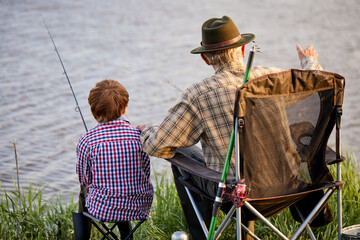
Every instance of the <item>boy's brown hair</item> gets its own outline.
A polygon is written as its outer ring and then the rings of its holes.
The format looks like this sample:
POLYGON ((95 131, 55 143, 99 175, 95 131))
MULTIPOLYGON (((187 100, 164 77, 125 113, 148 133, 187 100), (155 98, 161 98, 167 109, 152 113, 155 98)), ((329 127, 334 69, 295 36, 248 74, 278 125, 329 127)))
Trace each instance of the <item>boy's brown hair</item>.
POLYGON ((92 113, 94 117, 99 123, 104 122, 108 122, 116 119, 120 117, 123 113, 128 104, 129 99, 129 95, 127 91, 123 85, 118 82, 114 80, 109 79, 105 79, 97 83, 94 88, 92 88, 89 94, 88 101, 90 105, 92 113))

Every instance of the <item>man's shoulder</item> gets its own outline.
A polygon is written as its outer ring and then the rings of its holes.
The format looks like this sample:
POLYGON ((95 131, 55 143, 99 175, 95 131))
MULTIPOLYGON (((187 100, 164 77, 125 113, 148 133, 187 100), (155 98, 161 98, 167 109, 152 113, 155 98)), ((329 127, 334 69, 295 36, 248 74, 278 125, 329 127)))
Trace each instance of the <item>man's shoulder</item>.
POLYGON ((258 67, 254 67, 250 74, 250 78, 254 79, 255 78, 260 77, 264 75, 266 75, 283 71, 285 71, 284 69, 280 68, 273 67, 257 66, 258 67))
POLYGON ((183 95, 185 97, 190 98, 194 97, 198 97, 214 90, 225 86, 227 82, 222 81, 221 76, 220 76, 216 74, 209 77, 205 78, 199 82, 193 84, 186 89, 183 95))
POLYGON ((211 81, 211 77, 203 79, 199 82, 197 82, 191 85, 185 90, 183 95, 186 96, 190 97, 193 96, 197 96, 203 93, 204 92, 208 91, 210 89, 210 85, 209 82, 211 81))

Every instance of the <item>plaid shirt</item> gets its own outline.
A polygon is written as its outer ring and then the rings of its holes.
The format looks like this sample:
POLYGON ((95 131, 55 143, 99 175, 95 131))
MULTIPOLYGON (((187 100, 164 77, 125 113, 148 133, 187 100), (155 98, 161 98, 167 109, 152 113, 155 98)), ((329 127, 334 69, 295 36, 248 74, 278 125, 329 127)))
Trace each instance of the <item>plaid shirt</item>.
MULTIPOLYGON (((143 142, 144 150, 151 155, 162 158, 170 158, 174 156, 177 147, 186 147, 194 145, 200 141, 207 166, 211 169, 222 172, 231 135, 233 123, 233 114, 236 91, 242 84, 246 68, 243 61, 237 63, 227 64, 218 69, 213 76, 191 86, 184 92, 180 101, 173 107, 168 112, 166 117, 160 126, 156 125, 151 125, 146 127, 141 134, 141 141, 143 142)), ((251 71, 250 78, 251 79, 267 74, 284 71, 278 68, 256 67, 251 71)), ((322 70, 322 67, 311 57, 305 57, 301 63, 303 69, 315 69, 322 70)), ((229 170, 229 174, 235 174, 235 157, 233 153, 229 170)))
POLYGON ((143 151, 140 139, 140 131, 130 125, 130 123, 122 117, 120 119, 114 120, 107 123, 100 123, 80 138, 77 148, 77 155, 78 161, 76 167, 76 171, 79 177, 79 182, 83 185, 88 187, 89 191, 86 200, 86 206, 90 214, 103 221, 111 222, 120 221, 128 221, 148 218, 151 205, 153 198, 153 187, 150 180, 150 157, 143 151))

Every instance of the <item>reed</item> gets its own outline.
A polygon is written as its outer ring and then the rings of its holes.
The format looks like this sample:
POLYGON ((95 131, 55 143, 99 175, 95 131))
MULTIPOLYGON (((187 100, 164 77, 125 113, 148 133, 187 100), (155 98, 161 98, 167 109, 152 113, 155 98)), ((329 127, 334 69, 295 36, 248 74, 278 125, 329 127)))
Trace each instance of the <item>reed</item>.
MULTIPOLYGON (((63 205, 61 200, 59 197, 54 204, 52 201, 43 199, 43 192, 45 188, 36 186, 36 185, 30 183, 28 188, 26 191, 20 187, 20 192, 16 191, 5 191, 1 193, 0 204, 0 233, 1 239, 71 239, 73 232, 72 228, 71 211, 75 211, 76 205, 72 198, 68 204, 63 205)), ((14 185, 16 184, 14 180, 14 185)))
POLYGON ((71 212, 75 210, 77 206, 72 197, 69 203, 65 204, 62 204, 61 195, 55 201, 43 199, 43 192, 46 187, 40 187, 35 184, 29 184, 29 187, 25 190, 20 186, 19 175, 19 167, 16 146, 16 138, 13 143, 16 165, 17 177, 17 181, 12 180, 16 190, 10 191, 1 191, 1 181, 0 184, 0 239, 71 239, 73 235, 71 212))
POLYGON ((17 155, 16 140, 15 138, 14 141, 15 142, 12 142, 14 150, 14 155, 16 164, 17 180, 18 193, 20 194, 20 188, 19 173, 19 168, 17 155))

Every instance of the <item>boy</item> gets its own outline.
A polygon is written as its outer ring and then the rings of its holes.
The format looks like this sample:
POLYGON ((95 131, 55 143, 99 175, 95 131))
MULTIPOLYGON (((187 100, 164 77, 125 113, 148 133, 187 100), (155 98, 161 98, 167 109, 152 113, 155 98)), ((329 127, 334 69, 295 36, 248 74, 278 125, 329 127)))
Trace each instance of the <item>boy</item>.
MULTIPOLYGON (((104 222, 113 222, 139 220, 148 218, 151 205, 153 198, 153 188, 150 179, 150 160, 149 155, 144 152, 140 140, 140 130, 131 126, 129 121, 124 117, 128 105, 129 97, 128 93, 124 87, 118 82, 114 80, 104 80, 97 83, 95 87, 91 90, 88 99, 91 109, 92 114, 99 124, 81 137, 77 146, 77 158, 76 171, 78 175, 80 184, 88 188, 88 192, 85 203, 87 210, 91 215, 104 222)), ((119 228, 123 239, 130 230, 130 224, 124 222, 119 228)))

